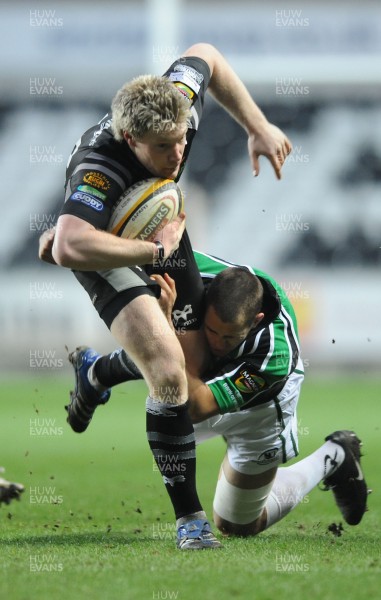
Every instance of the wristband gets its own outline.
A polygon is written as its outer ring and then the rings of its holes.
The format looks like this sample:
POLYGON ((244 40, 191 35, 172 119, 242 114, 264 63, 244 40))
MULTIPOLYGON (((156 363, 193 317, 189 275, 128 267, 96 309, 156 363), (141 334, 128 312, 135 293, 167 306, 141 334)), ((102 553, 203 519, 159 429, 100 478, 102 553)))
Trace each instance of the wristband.
POLYGON ((163 244, 159 241, 154 241, 155 248, 154 249, 153 262, 158 261, 160 261, 164 260, 165 256, 165 250, 163 244))

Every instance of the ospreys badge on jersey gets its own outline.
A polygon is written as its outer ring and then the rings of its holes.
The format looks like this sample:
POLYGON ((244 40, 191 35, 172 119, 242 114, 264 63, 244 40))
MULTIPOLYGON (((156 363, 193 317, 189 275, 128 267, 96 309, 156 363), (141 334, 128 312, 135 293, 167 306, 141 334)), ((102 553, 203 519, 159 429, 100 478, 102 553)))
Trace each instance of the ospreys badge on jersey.
POLYGON ((193 311, 191 304, 186 304, 182 310, 174 310, 172 313, 173 324, 176 329, 180 327, 187 326, 191 324, 196 321, 196 318, 189 318, 193 311))

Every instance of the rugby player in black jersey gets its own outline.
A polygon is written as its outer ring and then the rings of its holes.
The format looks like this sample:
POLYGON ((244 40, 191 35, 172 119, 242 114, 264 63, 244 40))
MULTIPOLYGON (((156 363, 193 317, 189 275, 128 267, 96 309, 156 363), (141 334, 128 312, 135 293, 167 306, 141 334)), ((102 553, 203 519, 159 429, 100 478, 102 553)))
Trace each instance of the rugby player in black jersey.
MULTIPOLYGON (((178 294, 175 309, 184 311, 186 297, 191 309, 183 342, 189 350, 198 342, 200 323, 200 303, 202 284, 192 253, 183 215, 164 228, 154 242, 118 238, 105 231, 114 204, 128 187, 139 180, 154 176, 178 180, 183 170, 201 117, 204 97, 207 90, 247 132, 249 156, 254 174, 259 175, 259 158, 262 154, 270 161, 279 180, 285 159, 291 150, 291 144, 282 131, 267 120, 235 73, 220 53, 212 45, 201 43, 192 46, 167 70, 163 77, 141 76, 129 82, 118 91, 112 103, 112 111, 78 140, 68 163, 64 205, 58 220, 51 256, 59 265, 72 269, 77 279, 88 293, 94 306, 118 342, 139 367, 149 388, 149 394, 146 405, 148 441, 161 472, 167 474, 174 457, 184 465, 182 476, 174 482, 163 476, 175 512, 179 534, 178 547, 182 549, 217 548, 220 544, 211 531, 209 523, 198 498, 195 483, 195 447, 194 432, 187 408, 188 393, 183 349, 160 309, 157 299, 161 288, 149 276, 154 271, 147 266, 169 257, 178 247, 178 261, 184 268, 165 269, 176 281, 178 294)), ((76 415, 86 412, 86 405, 77 389, 68 408, 68 420, 76 428, 76 415)), ((76 370, 88 371, 91 378, 92 357, 79 352, 72 356, 76 370)), ((198 361, 202 360, 201 353, 194 354, 198 361)))
MULTIPOLYGON (((324 444, 304 459, 288 467, 279 467, 298 455, 297 405, 304 377, 299 345, 296 315, 286 294, 275 280, 261 270, 236 265, 204 253, 193 252, 205 286, 203 326, 206 347, 210 354, 207 371, 196 376, 188 373, 189 413, 194 424, 197 444, 219 435, 226 441, 226 453, 220 470, 213 502, 214 522, 224 534, 247 536, 256 535, 279 521, 301 502, 309 492, 320 483, 333 492, 337 504, 346 522, 351 525, 358 525, 366 510, 368 491, 361 465, 360 440, 354 431, 340 430, 326 436, 324 444)), ((80 390, 92 410, 82 415, 82 429, 87 428, 96 409, 95 399, 119 383, 143 378, 141 373, 121 348, 106 356, 100 356, 92 348, 80 347, 74 353, 86 353, 94 358, 93 378, 91 383, 82 372, 75 372, 75 388, 80 390)), ((175 281, 166 274, 155 276, 161 287, 160 305, 169 323, 173 323, 173 306, 176 295, 175 281)), ((174 481, 178 471, 166 473, 166 479, 174 481)), ((190 357, 185 353, 186 364, 190 357)))

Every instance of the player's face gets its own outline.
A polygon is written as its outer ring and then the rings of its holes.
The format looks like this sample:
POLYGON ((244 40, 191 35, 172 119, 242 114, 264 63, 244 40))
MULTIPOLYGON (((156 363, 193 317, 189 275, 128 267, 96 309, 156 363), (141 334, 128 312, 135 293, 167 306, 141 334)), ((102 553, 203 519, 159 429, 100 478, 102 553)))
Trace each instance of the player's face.
POLYGON ((153 175, 164 178, 171 179, 175 179, 179 172, 185 148, 187 127, 184 125, 170 132, 157 133, 153 132, 148 133, 139 140, 132 140, 128 142, 139 160, 153 175))
POLYGON ((220 319, 213 306, 209 306, 206 312, 204 320, 204 329, 205 333, 211 353, 217 357, 222 357, 226 355, 244 341, 252 327, 252 325, 248 326, 237 320, 237 322, 225 322, 220 319))

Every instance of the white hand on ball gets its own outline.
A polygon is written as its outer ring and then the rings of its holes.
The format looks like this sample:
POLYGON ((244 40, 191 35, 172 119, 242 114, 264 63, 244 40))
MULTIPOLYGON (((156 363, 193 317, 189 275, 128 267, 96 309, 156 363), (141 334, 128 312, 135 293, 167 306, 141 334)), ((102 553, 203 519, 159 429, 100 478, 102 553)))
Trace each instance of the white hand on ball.
POLYGON ((166 225, 164 227, 155 237, 155 241, 159 241, 163 244, 165 253, 165 258, 168 258, 179 246, 180 241, 185 229, 185 213, 180 213, 175 219, 166 225))

